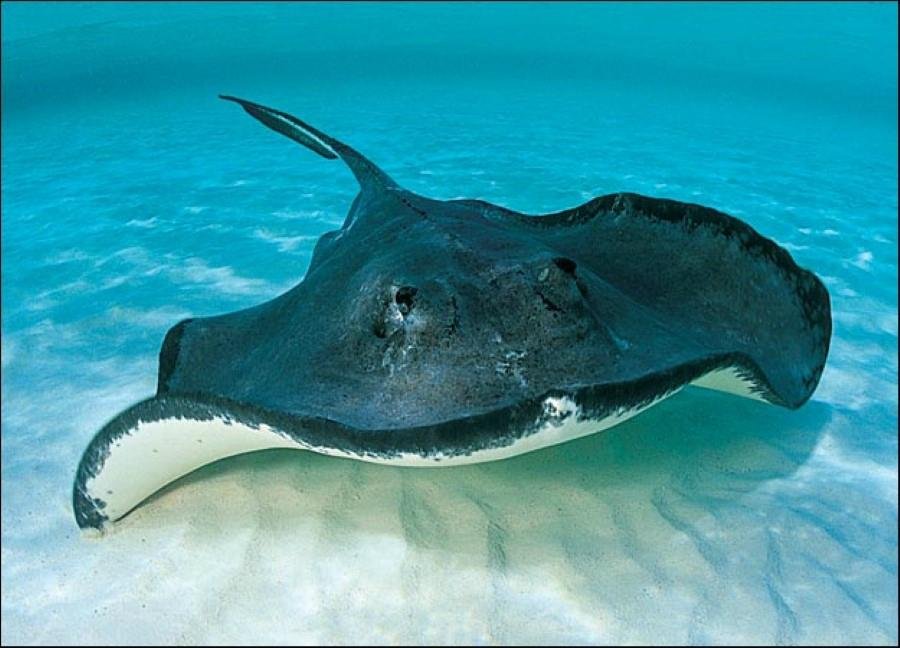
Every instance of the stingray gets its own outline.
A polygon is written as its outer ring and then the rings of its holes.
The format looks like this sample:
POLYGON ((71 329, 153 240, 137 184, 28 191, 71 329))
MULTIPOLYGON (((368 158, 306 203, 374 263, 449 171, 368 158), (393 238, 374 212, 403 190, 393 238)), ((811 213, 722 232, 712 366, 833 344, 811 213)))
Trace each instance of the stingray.
POLYGON ((402 466, 450 466, 502 459, 604 430, 633 416, 691 384, 732 393, 793 409, 810 399, 823 371, 831 334, 830 300, 823 283, 812 273, 797 266, 785 249, 734 217, 704 206, 628 193, 605 194, 574 208, 542 215, 528 215, 477 199, 434 200, 405 189, 358 151, 289 114, 232 96, 223 96, 271 129, 329 159, 343 160, 360 187, 341 228, 321 235, 303 281, 285 293, 255 307, 217 316, 185 319, 169 329, 160 348, 157 394, 122 411, 97 433, 82 456, 74 484, 74 514, 80 528, 100 528, 122 517, 163 486, 201 466, 228 456, 270 448, 299 448, 329 455, 402 466))

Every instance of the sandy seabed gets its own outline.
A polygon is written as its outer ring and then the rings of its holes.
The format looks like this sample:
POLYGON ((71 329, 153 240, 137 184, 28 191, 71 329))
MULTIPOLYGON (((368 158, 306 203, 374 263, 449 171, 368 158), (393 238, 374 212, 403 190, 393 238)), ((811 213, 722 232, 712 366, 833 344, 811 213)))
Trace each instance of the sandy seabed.
POLYGON ((880 604, 884 582, 896 582, 896 537, 876 526, 875 510, 889 501, 896 507, 896 473, 862 465, 849 472, 841 447, 842 422, 816 401, 796 413, 691 387, 683 393, 611 431, 501 462, 449 469, 394 468, 288 450, 263 451, 215 463, 171 485, 101 536, 79 533, 68 516, 45 522, 70 526, 64 546, 43 549, 41 560, 18 560, 19 547, 4 545, 4 642, 189 643, 889 643, 896 635, 896 607, 880 604))

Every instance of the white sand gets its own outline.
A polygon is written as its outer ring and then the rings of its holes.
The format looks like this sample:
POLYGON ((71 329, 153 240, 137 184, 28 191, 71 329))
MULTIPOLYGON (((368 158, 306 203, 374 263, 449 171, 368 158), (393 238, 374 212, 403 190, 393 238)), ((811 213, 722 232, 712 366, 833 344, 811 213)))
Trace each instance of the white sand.
POLYGON ((854 465, 837 442, 845 423, 819 402, 793 413, 703 390, 690 389, 608 432, 500 462, 449 469, 395 468, 289 450, 272 450, 221 461, 179 481, 126 518, 103 538, 88 538, 77 532, 68 505, 54 494, 52 514, 36 509, 14 531, 4 527, 2 640, 6 642, 143 643, 743 643, 888 643, 897 639, 896 598, 883 594, 884 584, 896 583, 896 535, 878 524, 877 515, 891 497, 896 508, 896 471, 854 465), (873 491, 873 474, 884 484, 873 491))

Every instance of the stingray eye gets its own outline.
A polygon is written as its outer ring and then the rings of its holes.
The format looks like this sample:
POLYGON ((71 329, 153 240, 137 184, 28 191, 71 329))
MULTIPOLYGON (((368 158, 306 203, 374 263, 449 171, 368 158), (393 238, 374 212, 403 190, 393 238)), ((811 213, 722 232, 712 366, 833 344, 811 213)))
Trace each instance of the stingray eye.
POLYGON ((557 257, 553 259, 554 264, 558 267, 564 272, 574 277, 577 266, 576 262, 568 258, 564 257, 557 257))
POLYGON ((395 302, 398 306, 399 311, 404 315, 408 314, 413 309, 415 295, 417 294, 418 290, 417 288, 409 286, 404 286, 399 288, 395 295, 395 302))

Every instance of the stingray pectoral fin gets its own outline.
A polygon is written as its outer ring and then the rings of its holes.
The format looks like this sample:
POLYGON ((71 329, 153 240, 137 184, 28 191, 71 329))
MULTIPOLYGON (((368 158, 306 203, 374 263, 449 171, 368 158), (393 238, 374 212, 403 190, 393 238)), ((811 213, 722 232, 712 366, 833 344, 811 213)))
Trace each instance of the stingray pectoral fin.
POLYGON ((239 104, 246 112, 271 129, 284 135, 310 149, 323 157, 330 159, 341 158, 351 170, 363 188, 372 187, 376 188, 397 187, 396 183, 381 169, 353 148, 315 128, 293 115, 246 100, 228 95, 219 95, 222 99, 239 104))
POLYGON ((469 200, 469 205, 483 209, 486 216, 516 224, 584 267, 592 270, 636 303, 644 306, 668 326, 709 353, 735 353, 749 360, 700 379, 698 385, 751 397, 761 396, 769 402, 796 409, 808 400, 819 382, 828 352, 832 328, 830 298, 824 284, 813 273, 798 266, 787 250, 738 219, 705 206, 626 193, 598 197, 574 208, 550 214, 528 216, 469 200), (745 370, 751 365, 759 370, 745 370))
POLYGON ((286 448, 305 449, 301 443, 267 425, 236 421, 225 411, 214 407, 197 405, 193 400, 176 397, 158 397, 143 401, 126 410, 111 421, 96 435, 84 453, 77 471, 73 492, 73 504, 76 521, 81 528, 103 528, 106 523, 119 519, 165 485, 205 465, 227 457, 270 448, 286 448))

